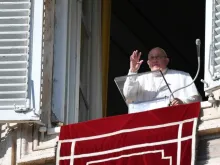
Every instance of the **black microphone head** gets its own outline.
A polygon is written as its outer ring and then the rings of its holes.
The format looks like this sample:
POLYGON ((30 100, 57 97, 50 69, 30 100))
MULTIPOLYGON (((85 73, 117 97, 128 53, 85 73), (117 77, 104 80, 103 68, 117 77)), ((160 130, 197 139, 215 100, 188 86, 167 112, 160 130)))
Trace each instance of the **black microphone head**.
POLYGON ((196 45, 201 45, 201 43, 200 39, 196 39, 196 45))

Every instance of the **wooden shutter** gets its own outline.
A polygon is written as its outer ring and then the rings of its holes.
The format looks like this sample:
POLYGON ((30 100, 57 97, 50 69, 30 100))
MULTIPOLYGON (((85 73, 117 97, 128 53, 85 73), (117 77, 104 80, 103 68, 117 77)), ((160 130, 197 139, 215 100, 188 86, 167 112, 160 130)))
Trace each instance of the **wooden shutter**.
POLYGON ((206 3, 206 21, 205 48, 205 70, 204 68, 205 76, 205 80, 206 82, 205 87, 205 91, 209 93, 211 91, 213 91, 220 88, 220 38, 220 0, 207 0, 206 3))
POLYGON ((42 38, 43 0, 32 1, 30 0, 0 0, 0 122, 9 122, 13 121, 20 122, 34 120, 39 120, 40 102, 40 92, 36 89, 40 89, 41 69, 41 58, 42 38))

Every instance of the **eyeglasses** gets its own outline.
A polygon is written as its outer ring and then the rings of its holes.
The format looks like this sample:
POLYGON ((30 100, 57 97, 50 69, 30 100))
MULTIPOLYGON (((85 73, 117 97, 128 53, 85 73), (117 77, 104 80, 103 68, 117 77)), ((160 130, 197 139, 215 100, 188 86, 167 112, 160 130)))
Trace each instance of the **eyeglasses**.
POLYGON ((159 60, 163 58, 167 58, 167 56, 152 56, 147 59, 151 61, 155 59, 155 60, 159 60))

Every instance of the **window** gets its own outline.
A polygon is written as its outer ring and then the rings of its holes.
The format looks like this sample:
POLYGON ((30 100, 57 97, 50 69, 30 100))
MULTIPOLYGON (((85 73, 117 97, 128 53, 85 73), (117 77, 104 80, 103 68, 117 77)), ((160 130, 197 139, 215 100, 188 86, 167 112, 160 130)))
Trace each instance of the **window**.
POLYGON ((23 122, 27 120, 30 121, 38 121, 40 113, 41 76, 42 34, 43 10, 43 0, 15 0, 8 2, 8 0, 2 0, 0 4, 0 122, 23 122))
POLYGON ((205 39, 206 37, 205 44, 205 91, 208 93, 219 88, 220 80, 220 0, 208 0, 210 1, 206 1, 206 30, 205 39))
POLYGON ((95 116, 101 117, 102 110, 101 106, 102 102, 101 65, 101 12, 101 1, 81 0, 83 1, 75 0, 71 0, 67 1, 57 1, 56 6, 56 15, 54 55, 53 88, 52 110, 59 122, 62 122, 66 124, 74 123, 91 119, 98 118, 95 116))

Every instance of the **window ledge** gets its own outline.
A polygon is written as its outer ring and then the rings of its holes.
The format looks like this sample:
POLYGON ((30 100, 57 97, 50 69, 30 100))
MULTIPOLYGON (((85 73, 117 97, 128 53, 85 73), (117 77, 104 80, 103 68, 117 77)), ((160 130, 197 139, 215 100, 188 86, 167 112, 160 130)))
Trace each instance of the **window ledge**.
POLYGON ((21 165, 29 163, 30 164, 35 164, 33 163, 41 164, 45 164, 46 161, 54 161, 55 159, 55 148, 56 147, 52 148, 37 151, 33 151, 32 153, 25 156, 19 160, 17 161, 18 165, 21 165))
POLYGON ((207 101, 203 102, 201 102, 201 112, 200 119, 198 127, 198 133, 199 135, 203 135, 215 133, 220 132, 220 107, 216 107, 216 108, 212 106, 212 104, 207 101))

